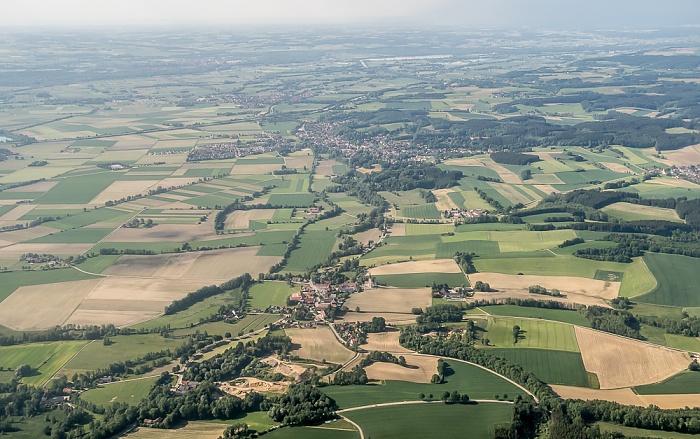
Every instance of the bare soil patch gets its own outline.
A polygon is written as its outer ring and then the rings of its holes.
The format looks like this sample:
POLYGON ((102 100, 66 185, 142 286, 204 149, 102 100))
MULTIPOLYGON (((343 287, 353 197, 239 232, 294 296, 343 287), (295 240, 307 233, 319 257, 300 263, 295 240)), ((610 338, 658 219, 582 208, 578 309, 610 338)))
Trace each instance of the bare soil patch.
POLYGON ((393 236, 406 236, 406 224, 404 223, 394 223, 391 227, 390 235, 393 236))
POLYGON ((602 333, 588 328, 575 327, 576 335, 586 370, 597 374, 601 389, 611 389, 649 384, 661 381, 681 371, 686 369, 691 360, 689 356, 685 353, 646 343, 609 334, 602 333))
POLYGON ((100 279, 96 279, 20 287, 0 303, 0 323, 13 329, 20 330, 35 330, 51 328, 57 325, 63 325, 84 299, 99 283, 100 279))
POLYGON ((629 174, 636 175, 637 173, 628 168, 624 165, 618 163, 610 162, 602 162, 600 163, 609 169, 616 172, 629 174))
POLYGON ((111 323, 118 327, 125 327, 153 319, 161 315, 162 311, 128 311, 98 310, 82 309, 78 308, 64 324, 89 325, 101 325, 111 323))
POLYGON ((374 228, 359 233, 354 235, 354 239, 364 244, 368 244, 370 240, 377 243, 380 238, 382 233, 378 228, 374 228))
POLYGON ((471 167, 474 166, 485 166, 483 162, 478 159, 472 158, 458 158, 454 159, 450 159, 444 162, 446 165, 463 166, 467 166, 471 167))
POLYGON ((355 313, 357 312, 348 312, 341 320, 345 322, 367 322, 371 321, 373 317, 383 317, 388 324, 401 325, 416 324, 416 315, 405 313, 367 312, 355 313))
POLYGON ((21 217, 28 213, 36 207, 36 205, 26 204, 21 204, 16 207, 10 211, 0 217, 0 221, 9 221, 16 222, 21 217))
POLYGON ((413 289, 391 288, 376 288, 351 295, 350 299, 346 302, 346 306, 353 311, 358 306, 363 313, 410 313, 413 308, 425 308, 432 305, 432 294, 430 288, 417 288, 413 289))
POLYGON ((334 160, 322 160, 315 169, 315 173, 318 175, 328 176, 335 175, 333 171, 333 166, 342 164, 334 160))
POLYGON ((240 398, 244 398, 246 394, 253 392, 260 393, 260 394, 273 393, 281 394, 286 392, 291 383, 289 382, 271 382, 262 380, 255 378, 244 377, 232 381, 219 383, 219 388, 226 393, 240 398))
MULTIPOLYGON (((470 282, 482 281, 488 283, 496 290, 518 290, 526 292, 529 286, 538 285, 542 286, 548 289, 559 289, 562 294, 569 295, 576 297, 580 296, 595 297, 606 299, 612 299, 618 296, 621 283, 598 280, 578 277, 564 276, 513 275, 497 273, 485 273, 469 274, 470 282)), ((543 297, 541 296, 531 295, 531 297, 543 297)), ((551 297, 547 296, 545 298, 549 299, 551 297)))
POLYGON ((332 363, 342 364, 348 361, 354 356, 353 352, 343 346, 336 338, 330 327, 319 327, 315 329, 289 329, 285 330, 286 334, 291 338, 294 345, 296 345, 290 354, 295 355, 301 358, 317 361, 321 361, 325 360, 332 363))
POLYGON ((570 386, 558 385, 551 385, 552 390, 563 399, 572 399, 593 400, 597 399, 606 401, 617 402, 625 405, 646 406, 639 396, 632 391, 631 388, 614 389, 608 390, 594 389, 570 386))
POLYGON ((653 159, 669 165, 683 166, 687 166, 695 164, 700 164, 700 145, 692 145, 673 151, 664 151, 663 155, 666 159, 661 159, 653 158, 653 159))
POLYGON ((428 357, 413 355, 404 355, 408 367, 404 367, 397 364, 377 362, 365 368, 368 378, 374 380, 396 380, 420 383, 429 383, 433 374, 437 373, 437 357, 428 357))
POLYGON ((385 275, 400 274, 423 273, 461 273, 461 269, 453 259, 437 259, 435 260, 414 261, 383 265, 370 269, 371 275, 385 275))
POLYGON ((248 229, 250 220, 267 220, 271 219, 276 209, 251 209, 253 210, 235 211, 227 217, 225 224, 225 229, 248 229))
POLYGON ((294 379, 296 382, 301 381, 303 377, 307 374, 308 370, 307 368, 301 365, 285 361, 280 360, 276 354, 261 360, 261 361, 273 367, 272 371, 294 379))
POLYGON ((448 195, 450 193, 454 191, 450 188, 451 189, 445 189, 433 190, 432 193, 436 196, 438 200, 435 204, 437 209, 441 211, 448 210, 455 208, 459 208, 461 206, 457 206, 448 195))
POLYGON ((640 399, 644 402, 644 406, 647 406, 651 404, 655 405, 663 409, 683 409, 686 407, 700 407, 700 394, 664 394, 662 395, 638 395, 640 399))

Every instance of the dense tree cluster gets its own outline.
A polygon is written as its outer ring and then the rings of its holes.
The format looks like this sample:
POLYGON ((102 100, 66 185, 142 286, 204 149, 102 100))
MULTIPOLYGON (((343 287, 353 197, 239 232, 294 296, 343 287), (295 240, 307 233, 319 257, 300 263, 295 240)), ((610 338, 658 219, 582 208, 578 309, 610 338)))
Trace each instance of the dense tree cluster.
POLYGON ((539 161, 540 160, 538 156, 530 154, 526 154, 514 152, 495 152, 490 155, 490 157, 494 162, 502 164, 518 165, 522 166, 539 161))

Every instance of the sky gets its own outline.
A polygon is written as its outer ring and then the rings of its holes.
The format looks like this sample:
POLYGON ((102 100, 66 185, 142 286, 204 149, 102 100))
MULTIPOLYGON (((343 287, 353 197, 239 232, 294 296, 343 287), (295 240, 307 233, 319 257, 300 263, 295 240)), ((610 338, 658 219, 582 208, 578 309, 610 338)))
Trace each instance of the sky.
POLYGON ((195 25, 291 25, 397 25, 433 27, 442 25, 457 26, 595 29, 654 28, 687 25, 700 26, 700 0, 694 0, 495 0, 1 0, 5 26, 18 27, 31 26, 71 27, 80 26, 161 26, 186 24, 195 25))

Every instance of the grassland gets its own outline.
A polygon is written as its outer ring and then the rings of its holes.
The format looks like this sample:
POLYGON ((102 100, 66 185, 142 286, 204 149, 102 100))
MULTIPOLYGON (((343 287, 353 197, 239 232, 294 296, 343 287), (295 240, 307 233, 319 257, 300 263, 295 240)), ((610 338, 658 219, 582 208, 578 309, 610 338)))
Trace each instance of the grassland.
POLYGON ((371 404, 418 400, 418 394, 422 392, 426 395, 433 394, 435 398, 439 399, 443 392, 457 390, 461 393, 466 393, 473 399, 492 399, 495 394, 502 395, 506 394, 511 398, 523 394, 522 390, 495 374, 472 365, 460 362, 456 360, 445 359, 453 372, 447 375, 443 384, 426 384, 391 380, 383 381, 379 384, 346 386, 331 386, 323 388, 323 392, 334 398, 340 408, 358 407, 371 404))
POLYGON ((5 369, 11 368, 13 370, 22 365, 27 364, 35 370, 35 373, 22 379, 23 383, 34 385, 40 385, 47 381, 73 357, 77 353, 90 342, 85 341, 61 341, 57 342, 37 343, 22 345, 0 347, 0 365, 5 369))
POLYGON ((408 206, 401 209, 398 213, 402 216, 409 218, 416 219, 440 219, 441 215, 437 208, 436 208, 434 204, 423 204, 425 205, 413 206, 408 206))
POLYGON ((286 282, 278 282, 268 281, 261 284, 257 284, 252 287, 249 292, 250 298, 249 303, 250 307, 254 309, 257 308, 263 310, 272 305, 281 306, 286 306, 287 298, 299 288, 291 287, 286 282))
POLYGON ((698 436, 697 435, 679 433, 657 430, 648 430, 630 427, 626 427, 620 425, 602 422, 599 422, 595 424, 600 427, 601 432, 618 433, 622 434, 626 437, 636 437, 666 439, 690 439, 698 436))
POLYGON ((343 415, 359 424, 367 438, 387 438, 420 439, 428 437, 467 437, 475 439, 486 439, 491 438, 494 425, 509 422, 512 410, 510 406, 502 404, 492 404, 484 403, 476 405, 445 405, 440 403, 400 406, 394 406, 374 408, 350 412, 343 415))
POLYGON ((244 335, 262 329, 266 326, 280 319, 280 315, 268 314, 250 314, 232 324, 224 322, 205 323, 191 328, 180 329, 173 331, 173 336, 184 336, 193 334, 198 331, 201 333, 206 332, 211 335, 219 335, 224 336, 227 332, 235 336, 239 334, 244 335))
POLYGON ((643 259, 658 282, 658 286, 649 293, 635 298, 635 300, 654 304, 685 307, 693 307, 700 306, 700 292, 695 288, 688 286, 700 284, 700 272, 697 259, 685 256, 647 253, 643 259))
POLYGON ((325 261, 335 246, 335 235, 334 231, 314 230, 306 232, 301 236, 300 241, 299 248, 292 252, 287 262, 285 270, 294 273, 298 273, 305 272, 315 265, 325 261))
POLYGON ((541 308, 529 307, 523 307, 512 305, 500 305, 496 306, 486 306, 481 308, 484 312, 498 316, 521 317, 550 320, 583 326, 590 327, 590 322, 586 319, 579 312, 572 310, 562 310, 541 308))
POLYGON ((360 435, 357 431, 349 430, 344 428, 340 429, 333 429, 332 423, 318 427, 287 427, 275 430, 265 435, 266 438, 275 439, 359 439, 360 435), (323 428, 327 425, 328 425, 328 428, 323 428))
POLYGON ((123 403, 127 403, 131 405, 138 405, 142 398, 145 398, 152 387, 158 379, 158 377, 153 377, 112 383, 81 393, 80 398, 84 400, 102 407, 106 407, 115 402, 123 403))
POLYGON ((634 391, 638 394, 645 395, 670 394, 697 394, 700 387, 700 372, 684 371, 659 383, 634 387, 634 391))
POLYGON ((75 269, 61 269, 41 271, 26 271, 8 272, 0 273, 0 302, 6 298, 18 288, 22 286, 41 285, 52 283, 68 282, 81 280, 94 279, 97 277, 80 272, 75 269))
POLYGON ((489 318, 486 337, 490 339, 490 345, 500 348, 532 348, 558 350, 578 353, 579 349, 573 327, 567 324, 540 320, 534 320, 522 318, 489 318), (513 329, 516 325, 520 327, 517 344, 514 342, 513 329))
POLYGON ((557 384, 584 387, 590 387, 589 378, 582 360, 581 354, 577 352, 568 352, 556 350, 534 349, 526 349, 516 348, 514 349, 490 349, 488 353, 505 358, 515 363, 519 364, 525 369, 533 372, 538 379, 549 384, 557 384))

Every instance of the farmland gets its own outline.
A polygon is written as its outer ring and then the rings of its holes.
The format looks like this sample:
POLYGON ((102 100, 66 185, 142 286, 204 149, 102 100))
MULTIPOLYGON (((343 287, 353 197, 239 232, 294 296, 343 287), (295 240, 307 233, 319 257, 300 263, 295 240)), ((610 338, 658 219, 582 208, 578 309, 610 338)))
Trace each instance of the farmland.
POLYGON ((644 257, 645 262, 658 282, 658 286, 649 293, 636 298, 640 301, 655 304, 688 307, 700 306, 700 294, 696 289, 688 288, 688 285, 697 285, 700 280, 700 275, 696 259, 683 256, 656 254, 649 254, 644 257))
POLYGON ((355 411, 344 414, 350 419, 358 423, 368 437, 380 437, 387 438, 394 437, 419 439, 435 435, 443 437, 458 437, 468 430, 470 438, 486 439, 491 437, 493 425, 507 421, 511 411, 509 406, 501 404, 489 404, 467 405, 420 404, 420 405, 385 407, 355 411), (385 422, 388 418, 397 422, 385 422))
POLYGON ((529 348, 559 350, 578 353, 579 349, 573 327, 562 323, 519 318, 501 318, 491 317, 487 327, 487 335, 490 341, 490 345, 500 348, 529 348), (520 326, 517 342, 514 343, 513 326, 520 326))
POLYGON ((353 357, 353 352, 346 348, 338 342, 335 336, 330 328, 322 327, 315 329, 290 329, 286 330, 287 335, 291 338, 293 343, 297 347, 291 353, 303 359, 313 360, 319 362, 326 361, 334 363, 342 364, 349 360, 353 357))
POLYGON ((27 364, 35 371, 30 376, 23 378, 23 382, 33 385, 41 385, 46 382, 58 371, 77 353, 86 346, 89 342, 67 341, 60 342, 36 343, 30 345, 8 346, 0 347, 0 365, 5 369, 16 369, 19 365, 27 364))
POLYGON ((149 378, 120 382, 116 382, 93 389, 81 394, 81 398, 87 401, 100 406, 106 407, 116 402, 123 403, 127 403, 131 405, 138 405, 141 399, 147 396, 152 386, 156 383, 157 377, 149 378))
POLYGON ((488 351, 494 355, 502 357, 520 365, 525 369, 534 373, 537 378, 550 384, 559 384, 583 387, 590 387, 590 381, 579 353, 545 349, 532 349, 516 348, 514 349, 493 349, 488 351))

